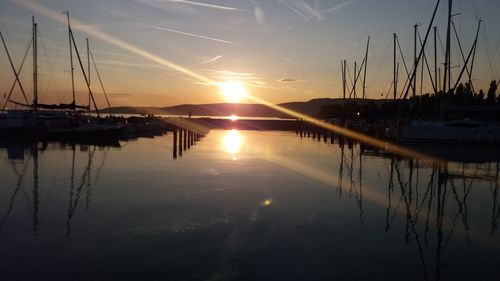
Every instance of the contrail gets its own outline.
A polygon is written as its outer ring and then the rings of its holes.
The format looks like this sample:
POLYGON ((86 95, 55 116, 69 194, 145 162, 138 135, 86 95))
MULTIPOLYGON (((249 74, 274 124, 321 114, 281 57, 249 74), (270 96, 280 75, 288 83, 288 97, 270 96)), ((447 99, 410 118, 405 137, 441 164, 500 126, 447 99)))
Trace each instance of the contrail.
POLYGON ((242 10, 237 8, 225 6, 210 4, 197 2, 184 0, 167 0, 165 1, 172 2, 186 4, 197 6, 205 7, 210 8, 222 10, 237 11, 244 11, 242 10))
POLYGON ((205 39, 217 42, 228 44, 236 45, 236 43, 229 41, 211 37, 209 37, 197 34, 189 33, 177 30, 161 27, 149 25, 143 25, 145 26, 160 30, 167 31, 175 33, 193 37, 198 38, 205 39))
POLYGON ((203 64, 211 63, 215 62, 223 57, 223 55, 219 55, 219 56, 214 57, 204 61, 200 64, 203 64))
POLYGON ((345 7, 358 0, 350 0, 345 2, 344 2, 328 9, 320 11, 322 12, 320 13, 326 13, 336 11, 345 7))
MULTIPOLYGON (((211 85, 214 85, 214 81, 208 78, 198 74, 186 68, 162 58, 145 50, 130 44, 122 40, 98 30, 91 26, 85 25, 74 19, 72 19, 73 27, 80 31, 93 36, 101 40, 117 47, 128 51, 139 56, 164 66, 180 72, 211 85)), ((63 24, 66 24, 66 16, 60 13, 56 12, 45 6, 37 2, 26 0, 9 0, 14 3, 21 5, 30 10, 35 11, 45 16, 63 24)))

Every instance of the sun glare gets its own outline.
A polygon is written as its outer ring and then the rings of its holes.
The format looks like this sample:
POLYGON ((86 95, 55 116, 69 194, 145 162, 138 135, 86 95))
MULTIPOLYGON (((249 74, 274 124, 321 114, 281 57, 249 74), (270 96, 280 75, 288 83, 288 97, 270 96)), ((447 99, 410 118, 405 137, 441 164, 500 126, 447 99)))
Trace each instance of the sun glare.
POLYGON ((233 121, 233 122, 238 120, 239 119, 237 115, 232 115, 228 118, 232 121, 233 121))
POLYGON ((240 101, 246 96, 247 96, 247 91, 245 86, 242 82, 236 81, 225 81, 227 82, 222 82, 218 84, 220 91, 220 93, 224 95, 226 99, 227 100, 231 102, 236 103, 240 101))
POLYGON ((228 131, 223 140, 223 145, 225 150, 234 156, 236 154, 240 151, 242 143, 242 138, 237 130, 230 130, 232 131, 228 131))

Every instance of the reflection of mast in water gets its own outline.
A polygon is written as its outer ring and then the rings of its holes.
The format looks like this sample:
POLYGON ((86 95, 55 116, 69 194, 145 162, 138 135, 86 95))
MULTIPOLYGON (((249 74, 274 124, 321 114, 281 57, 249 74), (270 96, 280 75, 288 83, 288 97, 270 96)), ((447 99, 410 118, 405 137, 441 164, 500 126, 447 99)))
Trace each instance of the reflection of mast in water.
POLYGON ((353 173, 354 169, 354 148, 352 140, 348 140, 348 148, 350 149, 351 153, 350 161, 349 176, 350 182, 349 193, 349 197, 351 197, 353 185, 354 185, 353 173))
POLYGON ((96 185, 99 182, 101 173, 104 166, 106 162, 108 153, 108 151, 107 149, 103 151, 103 156, 100 165, 99 164, 98 168, 96 172, 96 175, 94 179, 96 185))
POLYGON ((39 196, 38 187, 39 189, 38 182, 38 143, 35 143, 33 147, 32 146, 32 151, 34 163, 33 170, 33 224, 33 232, 34 236, 38 236, 38 222, 39 224, 38 218, 39 196))
MULTIPOLYGON (((469 245, 470 243, 470 237, 468 220, 468 216, 467 199, 471 189, 474 181, 474 177, 471 177, 470 185, 466 185, 465 167, 464 165, 462 171, 463 191, 463 196, 460 200, 458 193, 457 188, 452 177, 449 181, 452 189, 453 194, 458 206, 458 210, 453 221, 454 226, 459 215, 461 215, 465 230, 466 234, 466 239, 469 245)), ((451 231, 446 243, 447 245, 452 233, 451 231)))
POLYGON ((70 185, 70 196, 68 211, 68 215, 66 223, 67 223, 67 236, 69 236, 70 230, 70 220, 71 218, 70 211, 72 207, 73 203, 72 204, 74 190, 74 186, 75 168, 75 158, 76 150, 74 142, 72 145, 72 164, 71 168, 70 185))
POLYGON ((73 144, 72 172, 71 179, 70 192, 70 196, 68 212, 67 218, 66 222, 67 230, 66 236, 69 237, 71 230, 71 220, 77 207, 80 198, 81 192, 86 183, 89 178, 89 175, 91 171, 92 159, 94 154, 96 150, 95 149, 90 153, 89 151, 89 158, 87 166, 82 175, 80 184, 76 190, 74 188, 74 183, 75 151, 75 147, 73 144))
POLYGON ((443 167, 445 168, 440 167, 438 175, 437 208, 436 224, 437 230, 437 235, 436 258, 436 272, 435 270, 436 279, 440 280, 441 274, 441 253, 443 238, 443 226, 444 216, 445 202, 447 190, 448 172, 447 166, 443 167))
MULTIPOLYGON (((91 171, 89 168, 89 172, 87 174, 86 194, 86 203, 85 207, 87 213, 88 211, 90 202, 91 190, 90 185, 91 187, 91 171)), ((91 151, 89 147, 88 152, 88 165, 90 168, 91 156, 91 151)), ((94 150, 95 152, 95 149, 94 150)))
POLYGON ((495 184, 493 191, 493 208, 492 212, 491 233, 492 237, 498 227, 497 221, 500 216, 500 208, 498 208, 498 203, 499 183, 499 176, 500 170, 499 163, 496 163, 495 184))
MULTIPOLYGON (((398 166, 395 167, 397 175, 398 182, 405 205, 406 215, 406 231, 405 240, 408 245, 410 232, 415 236, 415 240, 418 248, 419 256, 421 262, 424 270, 424 279, 428 281, 428 274, 427 265, 425 261, 422 244, 420 240, 420 237, 416 229, 416 222, 418 218, 412 214, 411 203, 412 205, 411 192, 411 182, 412 172, 410 169, 410 178, 406 184, 403 183, 401 173, 398 166), (406 187, 409 187, 409 191, 406 190, 406 187)), ((413 169, 412 163, 410 160, 410 168, 413 169)))
POLYGON ((411 216, 411 212, 409 209, 409 202, 411 202, 406 194, 405 186, 408 185, 403 183, 402 176, 400 171, 399 166, 396 165, 395 168, 397 176, 397 180, 401 190, 402 197, 404 200, 406 207, 407 207, 406 212, 406 221, 405 242, 409 243, 409 232, 411 216))
POLYGON ((340 161, 339 170, 338 183, 338 187, 337 189, 340 197, 342 196, 342 192, 343 188, 342 187, 343 181, 343 177, 344 159, 345 155, 344 144, 343 142, 339 142, 340 150, 341 150, 340 161))
POLYGON ((385 231, 388 231, 390 227, 390 213, 392 206, 392 194, 394 190, 394 157, 391 157, 390 167, 390 171, 388 189, 388 194, 387 192, 388 198, 388 206, 386 209, 386 224, 385 231))
POLYGON ((359 216, 361 224, 364 225, 363 216, 363 199, 362 180, 362 166, 363 158, 362 160, 364 148, 362 144, 360 142, 359 147, 359 192, 355 192, 355 198, 356 198, 359 210, 359 216))
POLYGON ((12 194, 9 202, 9 206, 6 213, 2 219, 0 225, 0 235, 1 235, 5 224, 13 209, 15 201, 15 199, 20 190, 22 189, 24 177, 26 173, 28 167, 29 161, 25 161, 22 169, 21 172, 18 172, 14 161, 12 161, 12 165, 14 172, 17 176, 16 188, 14 190, 13 194, 12 194))
POLYGON ((432 170, 432 171, 426 192, 422 201, 422 205, 424 203, 428 193, 430 195, 429 197, 425 222, 425 226, 424 235, 425 243, 427 246, 428 242, 428 232, 430 228, 430 216, 432 205, 433 200, 435 192, 434 187, 435 179, 438 174, 437 166, 433 165, 432 170))

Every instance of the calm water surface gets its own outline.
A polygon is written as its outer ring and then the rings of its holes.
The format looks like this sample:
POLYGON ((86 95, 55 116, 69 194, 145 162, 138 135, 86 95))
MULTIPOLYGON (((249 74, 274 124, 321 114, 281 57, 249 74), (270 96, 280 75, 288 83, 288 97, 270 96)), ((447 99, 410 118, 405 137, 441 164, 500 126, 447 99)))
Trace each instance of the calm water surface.
POLYGON ((498 280, 500 273, 500 241, 497 226, 500 214, 498 163, 449 163, 447 167, 438 167, 414 160, 398 159, 357 145, 317 142, 284 132, 214 131, 174 160, 172 135, 120 143, 119 147, 103 147, 52 143, 32 145, 5 144, 0 151, 0 280, 498 280))

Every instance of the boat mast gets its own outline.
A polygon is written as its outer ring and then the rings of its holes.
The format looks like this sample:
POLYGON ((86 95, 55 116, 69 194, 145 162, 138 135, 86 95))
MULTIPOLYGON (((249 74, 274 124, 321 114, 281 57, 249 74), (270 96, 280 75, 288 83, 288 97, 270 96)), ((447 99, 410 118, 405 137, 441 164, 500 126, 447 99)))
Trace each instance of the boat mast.
MULTIPOLYGON (((92 91, 90 87, 89 80, 86 73, 85 68, 82 62, 81 57, 78 50, 74 37, 72 33, 70 33, 71 41, 73 44, 75 48, 75 52, 80 66, 81 71, 83 75, 88 88, 89 93, 97 115, 97 117, 100 117, 99 111, 94 97, 92 91)), ((75 110, 76 108, 76 103, 75 105, 75 110)))
POLYGON ((445 60, 445 64, 444 68, 445 68, 444 74, 443 85, 443 89, 444 93, 448 93, 446 92, 450 90, 451 83, 449 81, 451 80, 450 76, 451 72, 450 62, 451 58, 450 54, 451 52, 451 26, 452 12, 452 8, 453 0, 448 0, 448 15, 447 36, 446 41, 445 60))
POLYGON ((397 75, 397 34, 395 33, 393 34, 394 46, 394 51, 393 74, 393 90, 394 100, 398 99, 397 98, 397 90, 398 86, 397 75))
POLYGON ((434 79, 436 86, 436 95, 439 90, 439 86, 440 84, 438 81, 438 64, 437 59, 438 61, 437 54, 437 28, 438 27, 434 26, 434 65, 434 74, 435 78, 434 79))
POLYGON ((91 74, 90 67, 90 55, 89 40, 90 39, 86 38, 87 51, 87 55, 88 71, 87 70, 88 74, 88 103, 89 117, 91 113, 91 99, 90 82, 90 72, 91 74))
POLYGON ((368 36, 366 52, 365 57, 364 73, 363 82, 363 98, 362 96, 363 103, 362 107, 364 108, 365 104, 366 90, 366 79, 368 60, 369 51, 370 41, 370 36, 368 36))
POLYGON ((474 49, 473 53, 472 58, 470 69, 469 78, 469 84, 471 88, 473 93, 475 94, 475 92, 472 81, 473 68, 474 66, 475 58, 477 47, 477 43, 479 35, 481 25, 482 21, 483 20, 479 19, 477 33, 476 31, 476 36, 474 45, 474 49))
POLYGON ((37 81, 38 75, 38 67, 37 46, 37 24, 35 21, 34 15, 32 18, 33 32, 33 39, 32 37, 33 43, 33 102, 32 106, 35 113, 38 109, 38 79, 37 81))
POLYGON ((355 61, 354 64, 354 76, 355 76, 353 89, 354 97, 354 103, 356 104, 357 95, 356 92, 358 75, 357 66, 357 61, 355 61))
POLYGON ((65 11, 67 12, 64 12, 67 16, 68 31, 69 43, 70 56, 71 78, 72 87, 73 107, 73 111, 76 112, 76 98, 75 94, 74 75, 73 57, 72 42, 72 32, 70 22, 69 11, 65 11))
POLYGON ((446 44, 445 63, 444 67, 443 90, 443 96, 441 104, 441 119, 444 119, 444 97, 446 94, 450 89, 451 84, 450 83, 451 68, 450 67, 450 53, 451 37, 450 39, 451 28, 452 10, 453 0, 448 0, 448 16, 447 33, 446 44))
POLYGON ((437 26, 434 26, 433 30, 434 32, 434 72, 435 90, 435 109, 436 113, 439 109, 438 92, 439 94, 440 88, 439 90, 440 84, 440 80, 439 82, 440 77, 438 69, 438 65, 437 48, 437 26))
MULTIPOLYGON (((428 40, 429 35, 435 19, 441 0, 437 0, 437 1, 431 20, 426 32, 426 34, 422 44, 421 43, 422 47, 417 58, 417 63, 419 62, 423 55, 424 50, 428 40)), ((415 75, 413 72, 410 76, 409 74, 408 77, 407 81, 410 81, 407 86, 405 86, 404 94, 403 99, 406 99, 409 93, 411 86, 411 77, 414 77, 415 75)), ((411 71, 416 72, 415 68, 411 71)))
POLYGON ((417 52, 417 40, 418 28, 418 24, 415 24, 414 27, 414 68, 412 80, 413 95, 413 99, 417 98, 416 97, 416 84, 418 67, 417 52))
POLYGON ((345 98, 346 100, 346 76, 345 61, 343 60, 341 60, 341 66, 342 80, 343 98, 343 102, 344 112, 345 114, 345 109, 346 103, 345 98))

